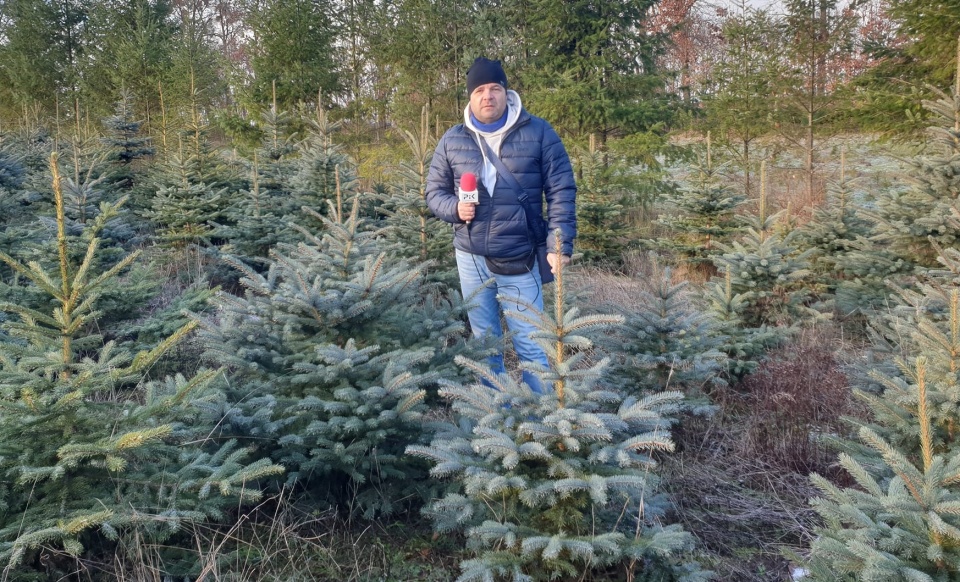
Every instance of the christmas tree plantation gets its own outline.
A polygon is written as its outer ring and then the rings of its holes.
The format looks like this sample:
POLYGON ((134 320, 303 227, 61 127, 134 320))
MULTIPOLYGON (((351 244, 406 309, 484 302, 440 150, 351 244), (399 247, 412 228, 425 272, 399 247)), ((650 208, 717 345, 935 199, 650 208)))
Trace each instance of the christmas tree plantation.
POLYGON ((231 441, 209 438, 210 419, 200 403, 214 396, 219 370, 201 370, 194 374, 154 380, 147 375, 154 364, 193 331, 195 324, 188 324, 149 348, 134 354, 97 334, 98 304, 105 291, 118 285, 140 253, 130 254, 105 271, 99 268, 100 233, 123 203, 103 204, 83 232, 88 245, 80 263, 70 259, 62 184, 54 154, 50 161, 57 228, 55 268, 46 268, 37 260, 26 265, 1 252, 0 260, 47 295, 54 307, 46 311, 5 302, 0 308, 15 316, 4 324, 5 334, 0 341, 0 472, 6 477, 0 489, 0 556, 7 575, 19 580, 40 563, 49 575, 73 571, 76 559, 86 553, 101 554, 131 535, 154 543, 177 538, 190 523, 221 519, 230 511, 260 497, 257 480, 282 472, 282 468, 265 460, 246 462, 248 451, 231 441))

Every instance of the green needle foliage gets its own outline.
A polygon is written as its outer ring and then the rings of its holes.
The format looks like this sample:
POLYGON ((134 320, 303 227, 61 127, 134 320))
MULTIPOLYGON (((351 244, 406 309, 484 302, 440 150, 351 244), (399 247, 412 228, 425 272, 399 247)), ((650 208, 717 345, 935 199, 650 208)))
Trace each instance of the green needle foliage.
POLYGON ((530 311, 519 316, 535 322, 540 330, 533 335, 547 352, 550 366, 523 365, 554 390, 540 396, 506 374, 498 376, 479 363, 462 357, 458 362, 475 373, 478 381, 466 385, 445 381, 440 394, 450 401, 459 421, 442 425, 430 446, 410 446, 407 453, 425 458, 433 464, 432 476, 454 483, 449 492, 426 509, 438 533, 463 531, 475 557, 462 563, 458 581, 496 581, 584 580, 591 574, 617 570, 619 576, 655 575, 664 580, 705 580, 709 575, 692 564, 681 564, 678 557, 692 546, 692 537, 675 525, 662 525, 668 505, 657 492, 656 455, 673 450, 668 427, 683 398, 680 392, 655 391, 637 397, 600 386, 608 359, 587 366, 586 359, 593 345, 590 334, 621 322, 621 317, 602 315, 583 316, 565 301, 562 271, 556 276, 554 314, 530 311))
POLYGON ((429 279, 441 282, 452 288, 458 287, 459 281, 451 251, 453 230, 445 223, 436 219, 425 203, 425 193, 426 181, 436 143, 430 136, 428 111, 425 107, 421 118, 421 125, 417 134, 404 130, 402 135, 410 149, 411 158, 401 163, 394 181, 396 185, 389 188, 387 195, 378 211, 386 215, 386 223, 393 227, 388 232, 388 239, 397 244, 401 256, 420 262, 430 262, 432 266, 428 274, 429 279))
POLYGON ((863 216, 863 209, 855 202, 855 196, 860 193, 856 188, 856 182, 841 176, 840 182, 829 186, 826 204, 815 209, 811 220, 798 229, 798 247, 812 251, 809 256, 812 274, 811 285, 827 304, 832 298, 834 311, 845 317, 871 313, 885 303, 889 294, 885 280, 910 268, 908 264, 873 239, 873 223, 863 216))
POLYGON ((248 450, 207 438, 213 419, 204 416, 196 401, 210 397, 217 370, 201 371, 191 377, 178 376, 162 381, 149 381, 146 376, 156 362, 193 331, 193 322, 135 356, 96 334, 100 299, 139 256, 132 253, 107 269, 99 268, 100 233, 124 203, 102 204, 83 232, 88 245, 81 261, 71 260, 62 183, 54 154, 51 160, 57 229, 57 259, 52 269, 35 262, 25 264, 0 251, 0 261, 48 295, 54 307, 48 311, 4 302, 0 309, 17 317, 3 324, 6 335, 0 338, 0 475, 0 559, 14 578, 38 566, 63 575, 74 556, 110 550, 125 534, 155 541, 168 539, 190 522, 225 518, 230 510, 260 497, 257 481, 283 470, 266 461, 244 462, 248 450), (57 551, 37 562, 41 548, 52 548, 57 551))
MULTIPOLYGON (((341 197, 343 193, 356 190, 357 178, 354 163, 333 140, 334 133, 339 127, 339 123, 331 121, 323 108, 317 107, 313 118, 306 123, 306 138, 297 144, 298 155, 294 161, 294 167, 289 181, 292 194, 290 205, 286 207, 285 219, 310 229, 322 229, 322 224, 314 220, 312 214, 300 212, 301 208, 306 207, 315 213, 326 214, 328 209, 343 206, 345 202, 341 197)), ((295 237, 285 241, 295 243, 295 237)))
POLYGON ((299 214, 300 205, 293 194, 290 177, 294 170, 293 156, 298 149, 290 132, 291 117, 287 112, 277 111, 276 104, 262 113, 259 126, 260 134, 260 144, 245 162, 249 174, 248 186, 237 193, 223 213, 222 220, 216 223, 213 236, 226 242, 219 248, 219 252, 233 257, 261 271, 265 270, 269 251, 291 231, 286 226, 291 214, 299 214))
POLYGON ((788 229, 781 221, 784 211, 767 216, 765 194, 761 193, 759 215, 749 215, 743 218, 744 226, 743 235, 727 244, 719 244, 723 252, 714 257, 714 263, 720 272, 730 274, 733 293, 742 295, 745 304, 742 315, 746 327, 760 327, 766 325, 793 325, 804 319, 817 318, 818 314, 807 307, 810 291, 803 283, 810 273, 809 250, 800 250, 796 242, 797 231, 788 229))
POLYGON ((804 283, 809 274, 811 249, 800 250, 796 241, 799 230, 788 230, 780 221, 783 211, 767 216, 764 189, 761 185, 759 214, 742 217, 745 228, 742 236, 727 244, 718 244, 723 252, 712 259, 721 274, 706 286, 705 303, 716 317, 721 340, 720 350, 728 355, 728 374, 733 378, 740 378, 754 369, 766 350, 778 344, 797 330, 800 323, 826 317, 808 306, 812 302, 811 289, 804 283))
POLYGON ((143 122, 134 119, 134 97, 132 92, 126 89, 121 89, 119 98, 116 103, 114 114, 104 119, 103 124, 106 130, 106 136, 100 139, 109 150, 108 161, 114 166, 109 178, 114 187, 126 189, 132 187, 140 178, 136 162, 153 155, 156 150, 150 145, 151 139, 141 135, 143 122))
MULTIPOLYGON (((869 244, 850 257, 850 262, 858 266, 863 274, 858 288, 838 290, 838 301, 842 298, 841 291, 859 291, 864 296, 878 297, 873 304, 896 310, 891 315, 879 310, 869 332, 873 335, 875 354, 903 354, 902 321, 913 317, 912 310, 926 314, 929 292, 910 290, 918 279, 928 291, 935 280, 939 286, 955 278, 957 258, 953 253, 960 230, 960 208, 957 204, 958 178, 960 174, 960 110, 960 85, 954 87, 952 98, 943 94, 937 102, 924 102, 935 122, 928 130, 940 152, 917 156, 911 165, 908 177, 911 188, 905 191, 886 191, 878 198, 876 210, 866 214, 875 222, 869 244)), ((892 357, 878 363, 885 373, 896 375, 892 357)), ((876 383, 868 378, 862 385, 876 387, 876 383)), ((940 306, 939 312, 948 311, 940 306)))
POLYGON ((670 201, 676 209, 676 213, 660 217, 659 222, 672 230, 674 234, 661 244, 679 254, 681 260, 697 265, 710 263, 713 257, 721 252, 718 243, 727 243, 739 227, 735 219, 736 210, 744 203, 745 197, 729 187, 724 166, 716 167, 712 162, 710 144, 708 140, 706 155, 694 169, 694 177, 669 197, 670 201))
POLYGON ((717 335, 719 342, 718 349, 727 355, 725 376, 731 379, 740 379, 756 369, 767 350, 780 344, 785 339, 776 328, 763 324, 757 327, 747 326, 746 317, 753 293, 749 291, 735 293, 733 287, 733 278, 729 272, 725 272, 724 276, 706 284, 702 300, 704 310, 713 316, 717 335))
POLYGON ((909 187, 905 190, 893 189, 885 191, 878 197, 876 211, 869 213, 877 221, 876 238, 887 244, 896 257, 916 267, 923 268, 936 267, 938 255, 937 247, 956 247, 960 242, 960 224, 951 219, 960 185, 960 124, 956 123, 960 115, 960 88, 955 88, 952 95, 938 91, 939 99, 932 101, 923 101, 933 123, 928 129, 931 151, 917 157, 909 163, 906 180, 909 187))
MULTIPOLYGON (((15 254, 22 249, 25 242, 31 240, 35 234, 28 226, 34 223, 33 209, 31 205, 35 194, 24 186, 28 176, 28 171, 23 162, 23 156, 9 139, 5 139, 0 146, 0 248, 9 254, 15 254)), ((15 273, 4 265, 0 265, 0 297, 8 299, 15 293, 19 293, 18 278, 15 273)))
POLYGON ((227 205, 229 197, 227 188, 217 188, 206 182, 195 181, 201 178, 192 174, 190 168, 189 154, 185 149, 168 155, 167 161, 170 181, 158 186, 155 194, 150 201, 150 208, 142 214, 156 225, 157 239, 166 246, 176 249, 182 249, 189 245, 208 245, 213 231, 213 224, 221 215, 227 205))
POLYGON ((727 355, 720 351, 723 342, 714 315, 704 310, 692 299, 694 292, 686 281, 674 282, 671 268, 661 266, 655 255, 650 253, 651 270, 643 279, 636 300, 637 307, 633 310, 620 307, 625 322, 600 342, 612 356, 614 363, 610 374, 612 383, 625 392, 637 395, 668 389, 681 391, 689 397, 711 392, 712 388, 724 385, 721 372, 727 368, 727 355))
POLYGON ((262 455, 288 467, 288 483, 345 513, 373 516, 394 512, 419 499, 417 480, 423 477, 422 467, 404 454, 404 447, 421 439, 424 390, 434 382, 435 372, 452 369, 452 358, 466 348, 459 306, 432 293, 424 283, 423 266, 396 259, 394 249, 384 243, 384 233, 359 216, 360 199, 354 196, 349 213, 332 203, 327 216, 305 209, 312 220, 323 225, 322 237, 299 227, 303 242, 296 245, 282 244, 271 253, 268 268, 262 275, 238 262, 233 263, 242 273, 243 296, 221 295, 219 320, 204 323, 209 358, 230 367, 229 400, 218 404, 225 432, 259 442, 262 455))
MULTIPOLYGON (((94 231, 99 240, 96 255, 89 269, 99 272, 109 270, 128 254, 127 248, 137 237, 129 214, 122 205, 105 220, 99 209, 104 203, 113 206, 122 196, 104 179, 110 168, 105 163, 106 153, 99 140, 78 138, 63 146, 58 157, 58 172, 63 176, 60 185, 63 201, 63 225, 68 261, 78 263, 84 261, 94 231), (91 229, 98 220, 97 230, 91 229)), ((50 202, 49 187, 37 192, 22 179, 8 181, 10 191, 0 186, 0 196, 10 193, 10 222, 4 225, 4 236, 0 237, 0 249, 18 262, 24 264, 36 263, 46 270, 58 270, 59 252, 57 210, 50 202), (45 197, 28 203, 33 197, 45 197)), ((119 329, 142 317, 143 306, 153 300, 159 292, 160 283, 154 270, 140 262, 136 262, 119 277, 123 284, 108 285, 101 290, 97 303, 99 332, 109 341, 126 332, 119 329)), ((56 299, 20 273, 0 264, 0 301, 49 312, 57 307, 56 299)), ((178 326, 169 330, 168 335, 187 322, 181 317, 178 326)))
MULTIPOLYGON (((23 184, 25 177, 26 169, 16 153, 14 148, 10 140, 3 140, 0 144, 0 190, 6 195, 10 192, 18 190, 23 184)), ((7 213, 4 213, 4 219, 9 219, 7 213)))
POLYGON ((899 448, 869 427, 861 427, 859 436, 876 454, 866 464, 847 454, 841 455, 841 464, 855 480, 859 487, 841 489, 815 474, 812 479, 825 495, 811 502, 826 522, 811 549, 811 572, 814 580, 934 581, 955 579, 960 569, 960 454, 956 446, 937 438, 935 422, 936 398, 927 389, 940 390, 936 380, 928 377, 928 357, 917 355, 906 379, 887 379, 889 393, 871 403, 879 413, 885 406, 912 414, 914 436, 919 442, 918 452, 899 448))
POLYGON ((208 125, 199 109, 197 91, 193 91, 188 121, 182 131, 178 132, 175 144, 170 144, 164 149, 162 157, 149 178, 138 190, 141 214, 155 226, 157 240, 166 247, 181 250, 191 245, 210 246, 215 222, 222 216, 239 187, 237 178, 210 142, 208 125))
POLYGON ((284 219, 280 213, 289 202, 289 193, 279 189, 275 190, 265 187, 261 180, 260 158, 255 152, 250 169, 251 180, 249 189, 239 191, 236 198, 224 213, 224 224, 216 223, 212 234, 218 238, 226 241, 219 251, 240 259, 253 266, 262 267, 269 252, 279 241, 282 233, 286 230, 284 219))
POLYGON ((620 160, 612 159, 610 152, 598 148, 592 135, 587 148, 577 147, 574 152, 574 160, 577 170, 577 197, 578 247, 585 261, 595 263, 611 263, 620 259, 632 232, 623 208, 635 201, 636 196, 631 192, 637 184, 632 184, 628 166, 620 160))
POLYGON ((877 352, 889 354, 888 361, 865 373, 880 389, 862 394, 877 409, 874 430, 908 453, 916 454, 919 449, 912 409, 916 406, 916 398, 909 379, 913 373, 910 359, 921 356, 927 357, 927 397, 932 403, 929 419, 938 440, 948 447, 955 447, 960 415, 960 382, 956 376, 960 365, 960 253, 955 249, 944 249, 941 256, 944 269, 928 272, 914 287, 897 289, 894 298, 898 302, 889 313, 875 320, 872 330, 877 352))
POLYGON ((825 494, 812 502, 826 522, 812 548, 811 569, 815 580, 954 580, 960 573, 960 443, 957 420, 960 415, 960 382, 956 373, 960 366, 960 251, 945 248, 940 255, 941 269, 928 272, 914 287, 898 289, 896 307, 877 327, 876 339, 886 344, 895 339, 899 356, 869 372, 875 391, 857 391, 874 412, 870 423, 861 423, 859 434, 862 444, 841 442, 847 450, 840 461, 859 487, 841 489, 814 475, 814 482, 825 494))

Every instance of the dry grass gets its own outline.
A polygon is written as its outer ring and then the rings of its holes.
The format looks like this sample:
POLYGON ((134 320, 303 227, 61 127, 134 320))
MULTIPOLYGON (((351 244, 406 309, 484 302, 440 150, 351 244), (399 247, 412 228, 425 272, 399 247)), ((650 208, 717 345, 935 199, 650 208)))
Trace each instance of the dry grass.
POLYGON ((745 379, 736 391, 729 392, 721 405, 735 415, 744 417, 742 437, 738 444, 738 453, 746 457, 765 458, 772 466, 802 473, 827 472, 836 455, 817 441, 817 435, 827 433, 836 434, 846 429, 841 417, 864 413, 851 397, 848 380, 836 355, 844 351, 835 327, 821 326, 814 329, 805 330, 797 340, 771 354, 755 373, 745 379))
POLYGON ((76 573, 83 580, 152 581, 160 582, 172 579, 168 573, 174 564, 199 564, 199 572, 189 578, 198 582, 288 582, 311 581, 360 582, 388 581, 395 582, 422 582, 450 580, 458 569, 456 558, 462 544, 451 538, 433 539, 428 525, 420 520, 406 521, 347 523, 333 511, 320 512, 293 504, 289 495, 268 498, 254 508, 240 515, 232 527, 220 528, 199 524, 189 527, 192 551, 178 541, 179 550, 147 542, 137 535, 125 536, 111 564, 84 564, 76 573))
POLYGON ((722 580, 755 581, 787 580, 790 566, 784 550, 802 554, 818 521, 808 502, 817 492, 808 479, 811 471, 843 480, 836 463, 837 455, 816 437, 821 434, 843 432, 846 428, 841 416, 863 414, 853 400, 836 354, 846 348, 833 327, 822 327, 805 332, 795 343, 771 354, 761 368, 741 385, 718 395, 719 412, 713 418, 687 418, 677 433, 679 454, 665 460, 664 481, 676 505, 678 519, 701 543, 703 558, 722 580))
MULTIPOLYGON (((739 385, 714 394, 718 412, 711 418, 693 417, 683 418, 674 435, 679 452, 663 460, 663 482, 676 507, 676 519, 699 540, 702 564, 718 573, 717 580, 750 582, 788 580, 792 565, 786 553, 803 554, 818 522, 808 500, 818 494, 808 476, 814 471, 843 483, 847 477, 838 470, 837 454, 817 437, 822 434, 839 434, 849 429, 841 417, 865 414, 852 397, 842 359, 857 350, 834 324, 824 324, 800 334, 784 348, 772 352, 756 372, 739 385)), ((655 270, 646 253, 626 257, 622 274, 589 267, 577 267, 573 285, 584 303, 592 305, 616 305, 631 309, 639 308, 640 293, 655 270)), ((675 269, 671 272, 675 280, 690 280, 692 274, 675 269)))
POLYGON ((639 295, 644 287, 642 283, 635 279, 612 273, 610 271, 589 266, 581 266, 574 270, 569 284, 575 294, 581 298, 584 305, 598 306, 611 305, 623 306, 628 309, 637 309, 639 302, 639 295))
POLYGON ((751 582, 786 580, 790 567, 783 550, 801 551, 810 538, 817 519, 807 501, 815 492, 807 476, 778 470, 764 463, 762 459, 740 459, 725 444, 730 435, 715 427, 701 434, 715 440, 707 447, 694 451, 683 451, 665 463, 663 475, 666 487, 675 505, 678 520, 698 541, 699 553, 698 558, 704 566, 716 572, 717 580, 751 582))
MULTIPOLYGON (((630 252, 623 256, 622 273, 613 272, 608 269, 587 265, 579 265, 572 271, 570 286, 582 304, 598 307, 612 305, 619 306, 631 311, 637 311, 642 308, 641 291, 650 289, 649 281, 659 276, 656 270, 663 269, 663 265, 655 265, 647 252, 630 252)), ((692 276, 688 269, 671 267, 671 278, 675 283, 685 280, 694 282, 698 279, 692 276)))

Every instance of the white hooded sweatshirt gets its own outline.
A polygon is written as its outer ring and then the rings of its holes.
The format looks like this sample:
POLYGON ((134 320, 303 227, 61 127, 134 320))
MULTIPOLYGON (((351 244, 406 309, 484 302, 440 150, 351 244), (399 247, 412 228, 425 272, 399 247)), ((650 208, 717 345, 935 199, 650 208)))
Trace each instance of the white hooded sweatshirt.
MULTIPOLYGON (((478 130, 471 118, 469 103, 464 111, 465 126, 485 141, 494 155, 499 156, 503 137, 519 118, 522 107, 520 96, 514 90, 507 90, 507 120, 503 127, 493 132, 485 132, 478 130)), ((478 142, 484 162, 481 180, 490 196, 493 194, 497 179, 497 171, 494 165, 487 158, 485 148, 478 142)))

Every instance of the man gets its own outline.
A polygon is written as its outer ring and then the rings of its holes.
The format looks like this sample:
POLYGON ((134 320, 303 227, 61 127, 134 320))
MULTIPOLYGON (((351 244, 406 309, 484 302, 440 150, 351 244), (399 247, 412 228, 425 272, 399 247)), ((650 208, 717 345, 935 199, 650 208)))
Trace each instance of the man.
MULTIPOLYGON (((463 296, 472 302, 468 315, 473 334, 478 337, 490 334, 501 337, 500 311, 525 311, 527 303, 543 310, 541 267, 530 254, 545 243, 550 271, 555 272, 560 262, 569 263, 576 231, 575 201, 576 187, 569 157, 559 137, 549 123, 524 111, 519 95, 508 87, 506 75, 499 61, 477 58, 467 73, 468 104, 464 111, 464 123, 449 129, 438 143, 427 180, 426 203, 435 216, 454 225, 454 246, 463 296), (458 193, 462 175, 472 172, 477 179, 478 203, 461 202, 458 193), (499 258, 526 267, 520 274, 496 274, 499 258), (561 247, 555 248, 554 231, 560 229, 561 247), (517 184, 526 195, 526 204, 522 203, 517 184), (491 156, 497 156, 501 166, 500 172, 491 156), (546 221, 541 209, 546 199, 546 221), (503 176, 504 169, 513 176, 503 176)), ((523 361, 549 366, 544 350, 529 336, 536 329, 525 321, 507 316, 516 354, 523 361)), ((545 391, 538 377, 524 370, 523 379, 536 393, 545 391)), ((496 373, 504 373, 503 353, 490 358, 490 366, 496 373)))

